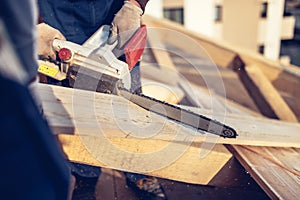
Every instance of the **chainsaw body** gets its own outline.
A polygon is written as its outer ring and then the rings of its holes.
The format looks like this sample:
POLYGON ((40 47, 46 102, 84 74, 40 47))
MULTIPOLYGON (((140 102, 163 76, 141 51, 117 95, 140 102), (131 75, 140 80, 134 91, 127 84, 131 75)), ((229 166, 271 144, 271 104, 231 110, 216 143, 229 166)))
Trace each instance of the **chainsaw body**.
POLYGON ((39 60, 39 72, 54 79, 61 81, 67 78, 71 78, 75 81, 78 73, 79 73, 92 78, 97 79, 104 85, 108 82, 111 87, 107 87, 112 89, 117 81, 121 80, 125 87, 129 89, 131 84, 129 72, 139 60, 142 54, 146 44, 146 39, 147 35, 145 26, 143 25, 139 28, 127 43, 121 49, 117 49, 117 41, 111 45, 107 43, 110 33, 110 26, 106 25, 102 25, 82 46, 72 42, 55 39, 52 45, 57 54, 58 59, 54 61, 49 59, 39 60), (125 60, 123 61, 119 59, 121 55, 125 55, 125 60))
POLYGON ((170 104, 152 98, 142 94, 131 93, 130 89, 131 85, 130 75, 130 71, 135 65, 141 56, 146 44, 146 27, 142 26, 132 37, 122 49, 116 49, 117 43, 111 44, 107 43, 110 32, 110 26, 103 26, 82 45, 80 45, 67 41, 53 40, 53 48, 58 52, 58 61, 40 61, 39 72, 55 79, 62 80, 69 78, 74 79, 78 87, 74 83, 69 85, 76 88, 101 92, 110 93, 114 93, 127 99, 143 108, 201 131, 207 132, 227 138, 234 138, 238 135, 234 129, 217 121, 170 104), (126 61, 121 61, 118 56, 125 55, 126 61), (92 87, 88 86, 88 82, 92 82, 92 87))

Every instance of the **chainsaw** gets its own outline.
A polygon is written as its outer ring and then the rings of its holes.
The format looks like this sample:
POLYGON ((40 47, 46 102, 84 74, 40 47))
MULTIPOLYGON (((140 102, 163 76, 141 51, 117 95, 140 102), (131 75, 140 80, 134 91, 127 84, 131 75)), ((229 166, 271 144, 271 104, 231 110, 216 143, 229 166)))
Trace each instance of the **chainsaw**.
POLYGON ((97 30, 82 46, 72 42, 55 39, 52 44, 57 54, 58 59, 54 61, 48 59, 40 60, 40 65, 38 70, 40 73, 60 81, 73 77, 75 80, 78 72, 88 72, 89 78, 95 78, 99 81, 100 89, 97 86, 97 91, 116 94, 123 97, 145 109, 163 116, 198 130, 211 133, 226 138, 236 138, 237 132, 232 128, 215 120, 211 119, 207 117, 165 102, 140 94, 130 91, 131 83, 130 76, 130 72, 139 60, 143 53, 147 40, 147 35, 146 26, 142 25, 133 35, 130 39, 121 49, 117 48, 117 41, 112 44, 108 44, 108 39, 110 35, 110 26, 104 25, 97 30), (160 106, 153 106, 159 104, 160 106))

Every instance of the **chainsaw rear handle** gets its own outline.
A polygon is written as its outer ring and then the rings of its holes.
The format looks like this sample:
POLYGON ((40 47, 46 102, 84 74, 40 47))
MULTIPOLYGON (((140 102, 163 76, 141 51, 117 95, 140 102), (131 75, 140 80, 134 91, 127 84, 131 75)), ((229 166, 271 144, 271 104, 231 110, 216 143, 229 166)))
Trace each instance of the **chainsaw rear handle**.
POLYGON ((88 57, 92 51, 92 49, 83 47, 83 46, 77 44, 72 42, 63 40, 62 40, 57 39, 53 40, 52 46, 54 49, 54 50, 58 52, 59 55, 60 51, 67 51, 67 50, 73 55, 68 60, 61 59, 66 62, 67 62, 72 59, 74 54, 75 53, 80 54, 84 56, 88 57))

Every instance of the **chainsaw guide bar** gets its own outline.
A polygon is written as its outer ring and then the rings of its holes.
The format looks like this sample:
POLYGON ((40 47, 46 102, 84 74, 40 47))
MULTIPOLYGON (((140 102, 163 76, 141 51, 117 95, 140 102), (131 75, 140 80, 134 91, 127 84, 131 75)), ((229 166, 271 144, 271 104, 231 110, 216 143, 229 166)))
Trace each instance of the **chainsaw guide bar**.
POLYGON ((215 120, 210 119, 202 115, 197 114, 189 110, 183 109, 179 107, 173 105, 147 96, 142 94, 131 93, 130 91, 123 87, 118 87, 118 95, 119 95, 125 98, 143 108, 150 111, 179 122, 202 131, 204 131, 226 138, 236 138, 238 135, 236 131, 232 128, 215 120))

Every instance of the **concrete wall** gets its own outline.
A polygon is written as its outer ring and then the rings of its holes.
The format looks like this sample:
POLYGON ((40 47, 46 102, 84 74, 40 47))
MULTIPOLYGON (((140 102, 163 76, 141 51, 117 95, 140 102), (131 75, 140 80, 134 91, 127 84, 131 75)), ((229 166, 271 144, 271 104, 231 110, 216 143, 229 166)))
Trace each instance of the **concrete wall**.
MULTIPOLYGON (((294 29, 291 27, 295 27, 295 17, 293 16, 289 16, 284 18, 283 17, 281 28, 281 39, 292 39, 294 36, 294 29)), ((265 37, 266 39, 267 20, 266 19, 262 19, 259 23, 258 34, 258 44, 263 45, 265 45, 264 44, 266 40, 265 37)))
POLYGON ((258 24, 260 16, 260 8, 261 4, 256 0, 223 0, 223 21, 222 19, 223 27, 223 39, 237 46, 243 47, 257 52, 258 28, 258 24))
POLYGON ((154 17, 159 18, 163 18, 163 0, 152 0, 148 2, 145 12, 145 14, 147 14, 154 17))
MULTIPOLYGON (((282 39, 292 39, 294 35, 295 18, 292 16, 282 18, 283 14, 285 0, 163 0, 163 8, 184 8, 184 19, 185 27, 191 30, 217 39, 221 39, 229 42, 236 46, 238 46, 252 50, 257 51, 259 45, 264 45, 265 56, 272 59, 279 59, 280 43, 282 39), (215 6, 219 4, 222 8, 222 17, 221 21, 217 22, 215 20, 216 11, 215 6), (268 4, 267 18, 261 18, 261 7, 263 2, 267 2, 268 4)), ((161 1, 159 0, 153 0, 149 2, 161 1)))
MULTIPOLYGON (((163 0, 163 4, 164 8, 182 8, 184 3, 184 0, 163 0)), ((152 0, 150 1, 154 1, 156 0, 152 0)))
POLYGON ((184 3, 184 19, 185 27, 193 31, 195 31, 211 37, 214 37, 214 18, 215 12, 214 8, 215 4, 214 1, 210 0, 185 0, 184 3))
POLYGON ((284 1, 286 0, 271 0, 273 1, 268 1, 268 8, 267 15, 266 30, 265 41, 264 56, 271 59, 277 59, 279 58, 281 42, 281 34, 282 24, 283 18, 282 18, 284 10, 284 1))

